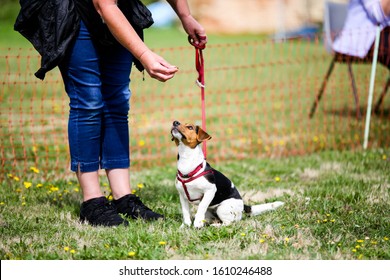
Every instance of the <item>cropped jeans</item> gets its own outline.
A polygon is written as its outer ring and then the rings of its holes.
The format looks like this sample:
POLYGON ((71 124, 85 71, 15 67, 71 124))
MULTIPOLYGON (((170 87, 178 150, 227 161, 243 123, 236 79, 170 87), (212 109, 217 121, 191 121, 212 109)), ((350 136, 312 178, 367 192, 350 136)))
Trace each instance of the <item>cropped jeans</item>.
POLYGON ((81 21, 79 34, 69 54, 59 66, 67 93, 70 100, 70 108, 68 126, 68 133, 71 161, 71 170, 75 172, 91 172, 96 171, 100 168, 105 169, 126 168, 130 167, 129 138, 128 117, 131 92, 129 88, 131 67, 133 60, 132 54, 118 43, 102 50, 96 48, 92 42, 90 34, 84 24, 81 21))

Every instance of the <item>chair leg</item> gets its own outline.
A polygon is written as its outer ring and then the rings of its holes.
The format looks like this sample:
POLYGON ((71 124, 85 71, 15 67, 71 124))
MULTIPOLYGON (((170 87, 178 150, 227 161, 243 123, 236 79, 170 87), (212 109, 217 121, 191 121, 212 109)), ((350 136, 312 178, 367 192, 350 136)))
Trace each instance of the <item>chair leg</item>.
POLYGON ((322 83, 321 87, 317 96, 312 106, 310 111, 309 118, 312 118, 315 112, 319 102, 325 90, 326 85, 331 74, 333 70, 336 58, 335 56, 334 56, 331 62, 326 75, 322 83))
POLYGON ((383 101, 384 97, 387 92, 388 89, 390 85, 390 76, 389 76, 386 83, 384 88, 375 106, 374 112, 375 114, 379 114, 380 110, 380 107, 383 101))
POLYGON ((351 63, 348 63, 348 70, 351 81, 351 83, 353 91, 356 108, 356 110, 357 118, 360 120, 362 118, 360 110, 359 97, 358 97, 356 85, 353 72, 352 69, 351 63))

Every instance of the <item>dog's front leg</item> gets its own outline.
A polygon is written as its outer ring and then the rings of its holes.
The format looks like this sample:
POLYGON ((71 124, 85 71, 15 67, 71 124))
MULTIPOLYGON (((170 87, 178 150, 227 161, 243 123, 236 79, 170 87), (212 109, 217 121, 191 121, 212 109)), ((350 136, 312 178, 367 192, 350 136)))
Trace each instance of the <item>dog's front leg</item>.
POLYGON ((203 227, 205 222, 205 215, 208 208, 215 195, 216 191, 216 188, 212 188, 204 193, 204 195, 200 203, 199 203, 197 212, 195 216, 194 225, 194 227, 199 228, 203 227))
POLYGON ((180 196, 180 201, 182 209, 183 223, 181 226, 182 227, 187 226, 191 226, 192 221, 191 223, 190 206, 188 201, 180 192, 179 198, 180 196))

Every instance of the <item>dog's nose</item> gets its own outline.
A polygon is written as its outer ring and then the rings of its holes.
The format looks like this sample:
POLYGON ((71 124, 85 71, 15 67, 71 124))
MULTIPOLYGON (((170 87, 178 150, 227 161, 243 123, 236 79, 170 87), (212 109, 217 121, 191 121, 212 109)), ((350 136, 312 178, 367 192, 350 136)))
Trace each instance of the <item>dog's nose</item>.
POLYGON ((180 124, 180 122, 176 121, 174 121, 173 124, 173 126, 179 126, 180 124))

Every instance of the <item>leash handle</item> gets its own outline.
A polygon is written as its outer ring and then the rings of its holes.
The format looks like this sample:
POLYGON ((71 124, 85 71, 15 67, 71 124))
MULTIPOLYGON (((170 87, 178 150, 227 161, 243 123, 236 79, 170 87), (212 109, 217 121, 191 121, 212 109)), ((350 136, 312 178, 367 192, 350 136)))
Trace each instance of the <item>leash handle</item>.
MULTIPOLYGON (((189 36, 188 35, 188 40, 191 45, 195 47, 195 63, 196 69, 198 73, 198 77, 196 81, 196 83, 201 89, 201 99, 202 121, 202 128, 205 132, 206 130, 206 126, 205 105, 205 88, 204 69, 204 65, 203 50, 207 46, 203 45, 202 48, 195 44, 193 39, 189 36)), ((205 159, 207 158, 207 148, 206 141, 204 141, 203 144, 203 151, 205 159)), ((200 37, 201 39, 207 37, 200 37)))

